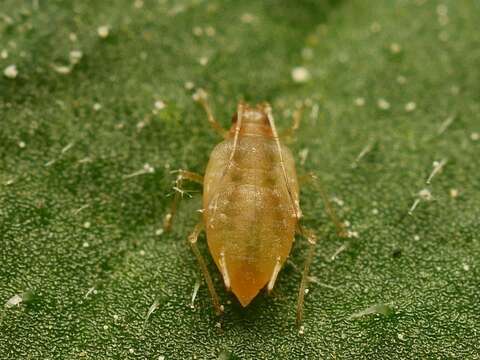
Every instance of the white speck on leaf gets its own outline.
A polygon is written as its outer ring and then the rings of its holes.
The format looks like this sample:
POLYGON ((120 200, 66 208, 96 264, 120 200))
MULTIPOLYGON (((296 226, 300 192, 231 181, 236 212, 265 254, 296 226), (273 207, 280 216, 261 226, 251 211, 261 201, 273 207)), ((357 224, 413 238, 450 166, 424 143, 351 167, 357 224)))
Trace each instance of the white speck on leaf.
POLYGON ((331 257, 331 261, 334 261, 342 252, 346 250, 348 246, 347 244, 343 244, 337 249, 331 257))
POLYGON ((215 28, 214 28, 211 26, 207 26, 205 29, 205 34, 210 37, 211 37, 215 36, 216 32, 215 28))
POLYGON ((410 112, 414 111, 416 108, 416 103, 414 102, 408 102, 405 106, 405 111, 410 112))
POLYGON ((456 85, 452 85, 450 89, 451 93, 454 95, 458 95, 460 91, 460 87, 456 85))
POLYGON ((16 65, 13 64, 8 66, 4 69, 4 76, 10 79, 15 79, 18 75, 18 71, 16 65))
POLYGON ((400 53, 401 51, 401 46, 397 43, 393 43, 390 45, 390 49, 391 53, 396 54, 400 53))
POLYGON ((369 315, 380 315, 387 316, 393 313, 394 311, 393 304, 386 304, 382 303, 380 304, 376 304, 353 314, 349 317, 350 320, 360 318, 369 315))
POLYGON ((67 152, 74 146, 74 142, 71 142, 68 144, 63 148, 62 147, 61 154, 63 154, 67 152))
POLYGON ((427 201, 431 201, 433 198, 431 193, 430 190, 426 189, 421 189, 418 194, 421 199, 427 201))
POLYGON ((448 14, 448 7, 444 4, 439 4, 436 9, 437 15, 440 16, 447 16, 448 14))
POLYGON ((299 152, 300 162, 302 166, 306 164, 305 163, 309 153, 309 149, 308 148, 304 148, 299 152))
POLYGON ((429 201, 433 200, 433 197, 430 191, 430 190, 425 188, 419 191, 418 196, 414 201, 408 212, 409 215, 413 215, 413 213, 422 199, 424 201, 429 201))
POLYGON ((166 105, 162 100, 158 100, 154 102, 155 109, 159 110, 163 110, 166 106, 166 105))
POLYGON ((308 69, 304 67, 296 67, 292 69, 291 74, 293 81, 297 83, 304 83, 310 80, 312 78, 308 69))
POLYGON ((298 332, 300 336, 301 335, 304 335, 305 329, 306 328, 302 325, 301 325, 298 332))
POLYGON ((375 143, 372 139, 361 151, 358 155, 354 161, 351 165, 352 168, 354 168, 358 167, 358 165, 361 159, 363 159, 367 154, 371 152, 374 146, 375 143))
POLYGON ((396 79, 397 83, 398 83, 402 85, 406 83, 407 81, 406 77, 402 76, 404 75, 399 75, 399 77, 398 75, 396 79))
POLYGON ((359 107, 361 107, 365 105, 365 99, 363 97, 359 97, 354 100, 354 104, 359 107))
POLYGON ((195 26, 192 31, 195 36, 199 36, 198 37, 203 35, 203 28, 199 27, 200 26, 195 26))
POLYGON ((97 32, 98 36, 101 38, 107 38, 109 36, 110 30, 109 26, 105 25, 98 27, 97 32))
POLYGON ((303 59, 308 60, 309 60, 313 59, 314 55, 312 48, 308 47, 302 49, 302 53, 301 54, 303 59))
POLYGON ((431 173, 426 181, 427 184, 430 184, 435 175, 441 171, 447 162, 447 160, 445 159, 440 160, 442 161, 434 161, 433 164, 433 169, 431 173))
POLYGON ((2 50, 0 54, 0 58, 5 59, 7 59, 9 54, 8 55, 8 51, 6 50, 2 50))
POLYGON ((60 73, 58 74, 66 75, 70 74, 73 68, 69 66, 52 64, 53 65, 51 65, 55 72, 60 73))
POLYGON ((91 287, 87 292, 84 297, 84 298, 88 298, 91 293, 96 294, 96 292, 95 287, 91 287))
POLYGON ((377 101, 377 106, 382 110, 386 110, 390 109, 390 103, 386 100, 382 98, 377 101))
POLYGON ((450 189, 450 196, 453 198, 457 198, 459 195, 459 190, 454 188, 450 189))
POLYGON ((82 51, 78 50, 74 50, 69 53, 70 63, 72 64, 76 64, 82 59, 83 55, 82 51))
POLYGON ((377 22, 373 22, 370 26, 370 30, 372 33, 376 33, 380 32, 382 28, 381 25, 377 22))
POLYGON ((144 171, 147 173, 154 173, 155 171, 154 167, 153 167, 147 163, 144 166, 144 171))
POLYGON ((334 202, 341 207, 344 205, 344 201, 341 199, 337 197, 332 197, 331 201, 334 202))
POLYGON ((208 64, 209 60, 209 58, 205 56, 201 57, 200 56, 199 61, 198 59, 200 65, 205 66, 208 64))
POLYGON ((256 18, 255 17, 255 16, 249 13, 245 13, 243 14, 242 14, 240 19, 241 21, 241 22, 249 24, 254 22, 256 18))
POLYGON ((347 231, 347 237, 350 238, 358 238, 359 236, 358 232, 356 231, 349 231, 351 230, 347 231))
POLYGON ((200 287, 200 281, 197 279, 195 283, 191 298, 190 308, 193 309, 194 309, 194 304, 198 291, 200 287))
POLYGON ((438 35, 438 39, 443 42, 447 42, 449 39, 449 35, 447 31, 441 31, 438 35))
POLYGON ((102 106, 100 103, 95 103, 93 106, 93 110, 96 111, 97 111, 101 110, 102 106))
POLYGON ((23 297, 20 295, 16 294, 8 300, 5 304, 5 308, 11 308, 15 306, 19 306, 23 300, 23 297))
POLYGON ((437 134, 440 135, 446 131, 454 121, 456 118, 456 116, 455 115, 451 115, 441 124, 437 131, 437 134))
POLYGON ((126 175, 123 176, 124 179, 130 178, 141 175, 147 174, 151 174, 155 172, 155 168, 149 164, 147 163, 146 163, 141 170, 135 172, 130 174, 126 175))
POLYGON ((195 86, 196 85, 192 82, 190 81, 186 81, 184 85, 185 89, 190 90, 192 90, 195 86))
POLYGON ((200 88, 195 91, 195 92, 192 96, 192 97, 194 101, 198 101, 207 99, 207 95, 206 91, 200 88))

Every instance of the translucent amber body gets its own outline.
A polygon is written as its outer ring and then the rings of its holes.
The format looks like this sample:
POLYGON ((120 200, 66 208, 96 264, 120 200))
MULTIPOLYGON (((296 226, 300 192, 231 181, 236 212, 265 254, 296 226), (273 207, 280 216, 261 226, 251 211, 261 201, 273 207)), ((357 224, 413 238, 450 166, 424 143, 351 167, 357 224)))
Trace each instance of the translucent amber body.
POLYGON ((299 214, 298 201, 298 185, 294 161, 290 151, 281 144, 281 155, 264 111, 260 108, 247 108, 243 115, 242 124, 234 151, 235 123, 232 127, 231 136, 216 146, 211 155, 204 178, 203 214, 209 249, 227 284, 243 306, 247 306, 274 275, 275 267, 280 267, 288 257, 292 244, 299 214))

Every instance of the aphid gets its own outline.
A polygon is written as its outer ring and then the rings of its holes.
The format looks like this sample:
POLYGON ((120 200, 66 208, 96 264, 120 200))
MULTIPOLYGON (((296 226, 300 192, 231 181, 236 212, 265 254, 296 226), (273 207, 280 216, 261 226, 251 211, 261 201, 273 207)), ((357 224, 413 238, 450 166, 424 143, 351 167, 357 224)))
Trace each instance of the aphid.
MULTIPOLYGON (((197 99, 206 111, 209 122, 225 139, 212 150, 204 178, 196 173, 180 170, 176 184, 176 194, 170 211, 165 218, 165 229, 169 230, 173 217, 182 194, 181 185, 186 178, 204 185, 202 218, 188 238, 206 281, 217 315, 223 310, 204 259, 196 244, 200 233, 205 230, 210 252, 222 276, 226 289, 232 291, 244 308, 249 304, 262 288, 266 287, 269 293, 273 288, 278 275, 289 254, 296 233, 305 237, 310 245, 304 268, 298 296, 297 313, 297 323, 301 322, 304 297, 310 264, 313 258, 316 239, 314 232, 301 226, 299 222, 302 215, 299 203, 299 185, 293 156, 287 147, 281 144, 269 103, 258 104, 254 107, 244 103, 239 103, 229 131, 224 130, 214 117, 207 103, 205 92, 199 92, 197 99)), ((327 211, 336 225, 339 233, 343 233, 342 226, 336 217, 323 191, 320 191, 327 211)), ((301 112, 297 111, 290 133, 298 128, 301 112)))

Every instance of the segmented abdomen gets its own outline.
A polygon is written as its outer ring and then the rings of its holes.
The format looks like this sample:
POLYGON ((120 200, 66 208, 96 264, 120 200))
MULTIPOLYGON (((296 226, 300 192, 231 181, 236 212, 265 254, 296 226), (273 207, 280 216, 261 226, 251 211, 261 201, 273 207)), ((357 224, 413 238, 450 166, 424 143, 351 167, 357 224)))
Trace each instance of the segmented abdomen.
POLYGON ((254 296, 269 280, 277 261, 283 263, 290 251, 295 231, 297 217, 295 201, 298 205, 298 188, 293 159, 288 149, 282 148, 282 154, 290 191, 288 191, 276 144, 273 140, 260 137, 242 137, 229 167, 229 161, 233 146, 233 140, 227 140, 218 145, 212 153, 205 176, 204 185, 204 218, 209 249, 221 271, 220 259, 223 257, 234 292, 245 293, 247 297, 254 296))

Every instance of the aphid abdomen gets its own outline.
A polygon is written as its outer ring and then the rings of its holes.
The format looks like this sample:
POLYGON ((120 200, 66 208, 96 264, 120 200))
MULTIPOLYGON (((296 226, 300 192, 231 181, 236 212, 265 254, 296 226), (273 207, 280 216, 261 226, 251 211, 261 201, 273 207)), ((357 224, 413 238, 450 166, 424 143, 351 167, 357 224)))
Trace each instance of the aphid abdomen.
POLYGON ((282 151, 291 194, 288 191, 275 142, 271 139, 263 137, 243 136, 238 144, 231 167, 229 161, 233 146, 233 140, 226 140, 217 146, 212 153, 206 171, 204 183, 204 218, 209 249, 226 283, 245 307, 268 282, 271 278, 276 265, 281 266, 289 254, 295 232, 297 217, 292 201, 298 202, 298 186, 292 156, 285 147, 282 151))

